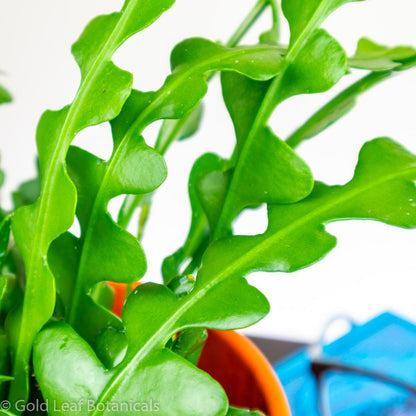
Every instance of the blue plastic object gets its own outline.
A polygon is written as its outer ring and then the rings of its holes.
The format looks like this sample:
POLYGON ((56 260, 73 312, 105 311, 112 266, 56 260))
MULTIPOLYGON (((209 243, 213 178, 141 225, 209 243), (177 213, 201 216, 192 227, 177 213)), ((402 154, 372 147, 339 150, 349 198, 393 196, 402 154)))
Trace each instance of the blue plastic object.
MULTIPOLYGON (((323 379, 323 383, 319 386, 311 370, 311 358, 307 349, 302 349, 274 366, 287 394, 293 416, 321 416, 318 407, 319 394, 323 394, 330 415, 338 416, 416 416, 416 398, 405 390, 392 384, 387 384, 370 377, 339 371, 326 371, 323 379)), ((354 326, 349 333, 331 344, 322 347, 322 357, 332 361, 380 373, 416 386, 416 325, 390 313, 385 313, 361 326, 354 326)))

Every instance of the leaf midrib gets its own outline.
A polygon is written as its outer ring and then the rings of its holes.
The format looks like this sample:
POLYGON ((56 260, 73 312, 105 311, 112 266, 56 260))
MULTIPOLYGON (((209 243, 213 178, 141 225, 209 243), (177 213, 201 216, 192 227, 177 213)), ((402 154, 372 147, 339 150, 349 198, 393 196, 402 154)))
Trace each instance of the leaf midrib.
POLYGON ((150 114, 161 105, 168 95, 169 92, 180 87, 184 81, 186 81, 189 76, 195 73, 205 73, 218 70, 217 69, 221 64, 224 59, 236 58, 247 54, 251 52, 276 51, 280 53, 279 47, 269 46, 255 46, 251 47, 241 47, 232 49, 224 47, 224 54, 216 55, 207 59, 200 63, 190 67, 185 70, 180 70, 171 74, 173 81, 171 84, 162 86, 159 90, 155 92, 155 97, 149 105, 140 115, 135 121, 127 133, 127 135, 131 134, 136 131, 141 134, 146 126, 145 124, 148 115, 150 114))
POLYGON ((272 82, 262 102, 256 117, 248 134, 243 147, 237 161, 236 165, 225 199, 214 234, 214 240, 221 238, 225 235, 227 220, 227 216, 231 215, 233 207, 232 205, 233 195, 235 195, 241 172, 249 156, 252 144, 261 128, 266 126, 269 118, 273 113, 275 106, 275 97, 280 87, 284 75, 290 65, 296 58, 309 38, 317 28, 320 22, 320 16, 324 7, 322 2, 309 21, 292 46, 288 50, 283 62, 281 71, 272 82))
MULTIPOLYGON (((28 329, 28 323, 33 319, 27 315, 36 305, 37 286, 40 282, 41 269, 45 264, 49 243, 46 239, 46 234, 41 231, 49 226, 48 222, 50 209, 51 195, 55 189, 60 168, 64 166, 65 173, 65 159, 68 148, 76 132, 74 128, 76 121, 90 90, 91 86, 96 75, 103 65, 108 62, 118 46, 118 40, 125 27, 132 9, 138 0, 134 0, 121 12, 121 16, 109 38, 98 55, 77 92, 73 102, 70 106, 50 160, 45 180, 42 184, 43 193, 40 198, 39 212, 36 219, 34 238, 28 268, 28 274, 26 282, 26 295, 24 299, 22 318, 19 334, 19 340, 22 333, 32 333, 28 329)), ((28 350, 27 342, 18 342, 14 364, 16 366, 18 362, 17 358, 28 350)))
MULTIPOLYGON (((196 292, 191 293, 183 304, 160 328, 144 345, 133 358, 133 359, 122 366, 120 371, 110 382, 108 386, 97 399, 97 403, 101 403, 109 401, 116 393, 117 388, 121 384, 125 374, 136 365, 158 344, 163 342, 163 334, 170 333, 176 321, 187 310, 191 307, 201 298, 214 286, 228 275, 223 272, 204 287, 196 292)), ((322 6, 322 2, 313 17, 300 36, 292 49, 286 56, 281 74, 285 72, 291 59, 294 59, 306 40, 307 38, 309 27, 316 24, 317 14, 322 6)), ((279 87, 281 75, 274 80, 264 100, 254 124, 259 128, 270 109, 275 91, 273 90, 279 87)), ((145 111, 143 111, 139 117, 128 131, 125 137, 133 134, 134 131, 139 131, 141 134, 145 126, 141 125, 148 115, 154 108, 158 104, 158 100, 164 100, 164 85, 159 91, 159 95, 145 111)), ((97 405, 94 411, 90 413, 90 416, 99 416, 103 414, 103 411, 99 411, 97 405)), ((227 192, 227 199, 231 193, 227 192)), ((243 151, 249 146, 244 146, 243 151)), ((193 70, 190 67, 189 71, 193 70)))
MULTIPOLYGON (((381 179, 367 183, 363 186, 359 186, 355 189, 349 190, 326 205, 313 210, 271 236, 266 238, 264 241, 246 252, 245 255, 230 263, 223 271, 201 288, 187 296, 180 307, 165 322, 143 346, 134 356, 131 360, 124 364, 108 386, 102 393, 96 403, 101 403, 110 400, 116 393, 125 376, 133 369, 137 367, 141 360, 145 357, 158 345, 162 345, 173 330, 178 330, 175 325, 178 320, 193 306, 206 295, 209 290, 230 276, 240 271, 242 272, 252 259, 261 257, 259 253, 268 251, 271 246, 275 244, 293 231, 316 218, 320 218, 324 212, 332 209, 336 206, 344 203, 348 200, 353 198, 374 188, 392 180, 405 176, 412 172, 416 172, 416 164, 412 167, 386 176, 381 179)), ((99 416, 104 413, 96 410, 89 414, 92 416, 99 416)), ((344 187, 354 183, 355 177, 351 182, 347 183, 344 187)))

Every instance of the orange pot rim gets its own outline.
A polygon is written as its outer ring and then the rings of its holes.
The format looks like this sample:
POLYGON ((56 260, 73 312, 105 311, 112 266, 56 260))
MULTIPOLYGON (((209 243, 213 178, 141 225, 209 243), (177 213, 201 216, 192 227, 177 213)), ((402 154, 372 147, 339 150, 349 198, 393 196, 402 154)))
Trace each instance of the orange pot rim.
POLYGON ((255 378, 256 382, 262 391, 269 410, 268 416, 291 416, 290 408, 283 388, 273 368, 260 349, 246 336, 235 331, 215 331, 218 336, 242 359, 250 370, 255 378), (276 394, 278 390, 281 394, 276 394))
MULTIPOLYGON (((269 362, 259 348, 246 336, 235 331, 227 331, 211 330, 227 345, 240 357, 254 377, 256 382, 263 394, 269 410, 268 416, 291 416, 290 408, 283 388, 274 370, 269 362)), ((113 308, 113 312, 120 316, 125 299, 127 285, 122 283, 108 282, 115 292, 115 298, 113 308)), ((134 286, 141 284, 137 283, 134 286)))

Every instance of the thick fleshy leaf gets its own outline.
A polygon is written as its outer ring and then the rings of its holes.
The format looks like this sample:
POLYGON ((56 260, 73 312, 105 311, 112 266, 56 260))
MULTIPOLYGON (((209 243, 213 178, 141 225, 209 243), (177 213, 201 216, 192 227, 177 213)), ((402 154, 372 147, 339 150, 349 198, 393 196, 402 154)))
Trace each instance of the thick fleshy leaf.
POLYGON ((274 101, 275 106, 290 97, 298 94, 323 92, 334 86, 347 71, 347 58, 344 51, 337 41, 325 31, 319 28, 322 23, 334 10, 347 3, 360 0, 313 0, 306 2, 299 0, 282 0, 282 10, 289 23, 291 35, 288 51, 285 57, 284 69, 281 78, 275 84, 273 89, 274 101))
POLYGON ((252 129, 262 103, 271 85, 271 82, 261 82, 252 80, 237 74, 223 73, 221 76, 222 91, 225 104, 233 122, 237 141, 237 151, 240 153, 252 129))
MULTIPOLYGON (((135 289, 128 299, 122 314, 127 336, 127 351, 122 362, 109 371, 92 354, 90 347, 66 324, 56 324, 42 331, 38 336, 34 350, 34 367, 44 398, 57 402, 95 399, 98 405, 110 401, 118 403, 129 401, 145 402, 151 398, 160 405, 160 412, 167 415, 212 416, 227 414, 228 405, 224 393, 217 383, 190 363, 164 347, 169 339, 181 329, 212 327, 218 329, 228 329, 246 326, 260 320, 269 310, 268 302, 260 292, 238 276, 223 281, 213 276, 197 283, 191 294, 180 297, 164 286, 152 283, 142 285, 135 289), (54 366, 60 366, 73 376, 62 379, 54 366)), ((113 414, 110 412, 90 412, 84 409, 79 414, 102 415, 113 414)), ((125 414, 135 414, 126 410, 125 414)), ((62 415, 76 414, 68 412, 62 415)))
MULTIPOLYGON (((305 197, 311 192, 313 185, 313 179, 309 168, 301 158, 295 154, 289 146, 274 135, 268 126, 260 127, 256 121, 263 102, 270 89, 270 84, 257 82, 236 74, 222 74, 223 97, 234 123, 237 139, 237 163, 231 174, 231 180, 227 186, 221 204, 217 204, 221 211, 217 216, 214 226, 216 238, 229 234, 232 222, 242 209, 264 203, 290 203, 295 202, 305 197), (259 159, 265 162, 259 164, 259 159)), ((223 180, 211 174, 206 180, 205 192, 214 186, 215 182, 220 186, 223 180)), ((200 196, 201 201, 205 198, 200 196)))
POLYGON ((283 0, 282 7, 291 29, 291 41, 283 62, 280 74, 266 87, 233 75, 223 74, 223 94, 234 123, 239 143, 239 152, 234 171, 214 235, 216 239, 230 234, 232 221, 243 208, 263 202, 273 203, 294 202, 307 196, 312 187, 312 179, 309 169, 289 147, 284 145, 278 138, 274 137, 267 125, 268 121, 276 106, 289 97, 299 94, 323 92, 334 86, 345 73, 347 60, 345 52, 335 39, 319 27, 325 18, 334 10, 350 0, 314 0, 306 3, 298 1, 283 0), (246 106, 251 110, 248 118, 240 117, 242 113, 237 108, 246 106), (267 157, 267 166, 262 171, 262 164, 257 164, 257 159, 267 157), (278 171, 283 154, 286 167, 278 171), (267 143, 267 153, 262 151, 267 143), (242 192, 241 188, 245 186, 249 188, 242 192), (269 181, 263 181, 266 176, 269 181), (293 182, 289 183, 282 179, 293 182))
POLYGON ((287 67, 282 76, 279 87, 275 96, 276 104, 294 95, 310 93, 317 93, 326 91, 336 84, 346 73, 347 65, 347 58, 345 52, 338 42, 325 31, 321 29, 317 29, 313 33, 306 41, 304 47, 300 50, 293 49, 290 49, 286 58, 287 67))
POLYGON ((416 58, 416 49, 412 47, 408 46, 387 47, 387 46, 380 45, 367 38, 362 38, 358 43, 355 55, 349 59, 349 66, 356 68, 365 69, 373 71, 383 71, 395 69, 410 60, 416 58))
POLYGON ((98 359, 90 346, 68 325, 64 323, 56 323, 43 329, 35 340, 33 362, 37 380, 40 385, 44 399, 54 402, 55 406, 48 411, 52 415, 60 414, 65 415, 89 415, 89 411, 85 408, 90 400, 94 404, 101 391, 112 376, 98 359), (81 398, 85 400, 84 406, 80 409, 64 412, 63 409, 64 403, 78 403, 81 398))
MULTIPOLYGON (((199 172, 195 179, 195 186, 196 194, 210 226, 212 232, 214 232, 226 197, 232 172, 229 168, 229 162, 211 154, 206 154, 200 159, 200 163, 196 166, 199 172)), ((193 211, 195 213, 199 211, 197 204, 194 204, 193 211)))
POLYGON ((111 61, 112 56, 121 44, 131 35, 149 25, 162 13, 171 6, 174 0, 127 0, 123 8, 122 12, 96 18, 87 27, 79 39, 73 46, 73 53, 80 67, 82 78, 80 86, 72 104, 59 111, 46 111, 40 120, 37 132, 37 140, 42 193, 36 204, 17 209, 13 219, 13 232, 15 240, 24 260, 26 269, 26 290, 28 294, 12 320, 20 319, 20 333, 13 337, 15 343, 11 345, 13 358, 13 370, 14 380, 11 384, 10 395, 11 401, 26 400, 28 395, 28 363, 34 338, 36 334, 52 315, 55 304, 55 293, 54 280, 47 259, 50 244, 71 226, 74 219, 76 203, 76 190, 66 171, 65 160, 67 151, 77 132, 86 127, 107 121, 115 117, 120 111, 131 90, 132 79, 131 75, 115 66, 111 61))
MULTIPOLYGON (((145 144, 142 138, 136 139, 131 136, 130 140, 120 142, 119 146, 114 148, 113 156, 106 162, 79 148, 71 147, 67 160, 69 173, 77 187, 79 199, 77 213, 81 226, 81 238, 77 245, 79 259, 75 274, 75 285, 71 294, 71 307, 68 317, 69 321, 88 341, 93 342, 97 333, 107 325, 119 326, 110 312, 96 304, 89 295, 95 284, 105 281, 114 281, 122 283, 133 283, 142 277, 146 269, 146 259, 142 248, 137 239, 114 222, 107 210, 109 199, 122 194, 144 194, 152 191, 162 183, 166 176, 166 167, 161 156, 145 144), (96 318, 91 320, 91 314, 96 318)), ((61 261, 73 263, 73 256, 61 257, 61 261)), ((73 264, 65 266, 69 274, 74 274, 73 264)), ((69 282, 71 277, 63 279, 69 282)))
MULTIPOLYGON (((194 135, 198 129, 202 118, 203 107, 202 103, 186 116, 181 119, 172 120, 170 119, 164 120, 156 141, 155 148, 161 155, 165 154, 171 144, 176 141, 184 140, 194 135)), ((145 196, 141 195, 127 195, 120 209, 117 221, 120 226, 127 228, 133 214, 139 207, 141 208, 139 222, 138 237, 140 241, 149 215, 152 202, 152 193, 145 196)))
MULTIPOLYGON (((202 38, 194 38, 183 41, 174 48, 171 59, 173 73, 168 76, 164 84, 158 91, 145 93, 134 91, 127 101, 120 116, 111 122, 114 141, 119 142, 125 136, 134 132, 139 135, 147 125, 154 121, 161 119, 174 119, 179 121, 173 122, 166 122, 157 141, 156 149, 163 153, 171 142, 179 137, 185 137, 192 133, 198 126, 200 115, 196 107, 207 91, 209 74, 215 71, 234 71, 255 79, 262 80, 270 79, 279 72, 282 60, 281 55, 281 49, 273 45, 259 45, 248 47, 239 47, 229 48, 202 38), (194 117, 190 117, 193 110, 194 117), (179 119, 183 119, 183 125, 179 119)), ((129 197, 123 205, 119 219, 119 223, 126 226, 134 210, 140 205, 141 199, 137 197, 129 197)))
POLYGON ((328 186, 317 182, 311 196, 294 205, 269 205, 269 225, 265 234, 254 236, 239 236, 221 240, 213 244, 208 250, 203 261, 203 267, 200 272, 199 279, 203 276, 226 276, 244 275, 257 270, 270 271, 291 272, 307 266, 317 261, 327 254, 336 244, 336 238, 325 231, 324 225, 332 221, 351 219, 373 219, 404 228, 416 228, 416 188, 414 184, 416 177, 416 157, 394 142, 388 139, 377 139, 364 145, 360 155, 354 178, 344 186, 328 186))
POLYGON ((123 415, 135 415, 138 411, 146 409, 151 414, 202 416, 215 415, 224 415, 228 406, 226 397, 220 386, 207 375, 194 367, 187 361, 166 349, 157 350, 140 361, 140 366, 133 368, 125 368, 122 363, 112 370, 107 370, 97 358, 88 344, 84 341, 67 325, 62 323, 51 326, 40 333, 34 346, 34 367, 44 398, 57 404, 50 415, 116 415, 122 411, 123 415), (64 403, 81 403, 77 410, 64 409, 64 403), (106 406, 108 410, 96 410, 102 407, 94 404, 101 397, 100 403, 111 403, 113 407, 106 406), (121 403, 132 403, 133 406, 117 410, 115 406, 121 403), (123 373, 122 381, 116 385, 111 381, 123 373), (63 371, 72 375, 63 378, 58 374, 63 371))
POLYGON ((56 280, 56 286, 57 292, 64 309, 64 317, 68 310, 69 312, 76 281, 76 273, 79 265, 80 249, 80 240, 72 234, 67 231, 58 238, 51 244, 48 255, 48 260, 53 274, 56 280))
POLYGON ((126 104, 128 111, 123 110, 120 116, 112 122, 113 132, 119 138, 125 131, 126 127, 135 119, 134 127, 139 133, 151 122, 161 119, 179 119, 187 115, 201 101, 207 90, 207 75, 214 71, 234 71, 259 80, 267 80, 279 73, 282 61, 280 49, 275 46, 257 45, 259 46, 228 48, 202 38, 192 38, 184 41, 175 47, 171 57, 173 73, 168 76, 163 86, 156 92, 130 96, 126 104))

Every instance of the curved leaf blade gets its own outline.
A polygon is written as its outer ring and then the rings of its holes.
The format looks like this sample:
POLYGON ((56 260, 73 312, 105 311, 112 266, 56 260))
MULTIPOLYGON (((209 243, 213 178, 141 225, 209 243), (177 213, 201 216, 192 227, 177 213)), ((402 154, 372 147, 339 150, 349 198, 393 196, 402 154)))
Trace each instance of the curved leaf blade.
POLYGON ((374 71, 384 71, 397 69, 409 60, 416 58, 416 49, 409 46, 403 46, 389 47, 382 45, 380 45, 367 38, 361 38, 358 43, 355 55, 349 59, 349 65, 355 68, 364 69, 374 71))
POLYGON ((107 163, 89 153, 73 146, 68 153, 68 167, 72 178, 78 189, 79 201, 77 212, 81 225, 80 254, 69 316, 69 321, 91 344, 100 330, 112 321, 115 327, 119 327, 111 313, 95 304, 88 294, 98 282, 111 281, 122 283, 132 283, 140 279, 146 271, 146 260, 142 247, 137 239, 113 221, 107 210, 107 206, 111 198, 124 194, 144 194, 152 191, 162 183, 166 177, 166 167, 162 157, 147 145, 142 138, 136 139, 131 138, 128 142, 122 142, 114 148, 113 155, 107 163), (96 329, 89 322, 87 309, 96 317, 96 329), (102 315, 100 320, 96 314, 102 315))
POLYGON ((185 41, 176 46, 172 54, 172 62, 173 72, 167 78, 163 86, 157 91, 153 93, 138 93, 127 100, 126 106, 130 109, 127 113, 123 111, 120 116, 112 122, 113 130, 116 130, 116 137, 120 137, 128 126, 127 117, 130 122, 134 120, 133 128, 139 135, 144 128, 152 122, 161 119, 179 119, 185 116, 196 107, 207 91, 207 73, 214 71, 232 71, 241 73, 249 77, 260 80, 267 80, 279 73, 282 61, 280 49, 275 46, 259 46, 228 48, 202 38, 192 38, 185 41))
POLYGON ((53 400, 62 400, 69 394, 74 401, 85 400, 92 396, 96 404, 95 409, 90 412, 83 410, 83 415, 110 415, 112 411, 106 411, 102 404, 113 402, 122 402, 131 400, 144 401, 151 397, 160 404, 162 413, 169 415, 226 415, 228 406, 224 393, 218 384, 187 361, 165 348, 166 343, 174 334, 183 329, 211 326, 218 329, 227 329, 248 325, 262 318, 269 311, 269 304, 262 294, 240 277, 236 277, 221 281, 205 278, 204 282, 198 283, 190 294, 180 298, 164 286, 150 283, 139 286, 129 297, 123 311, 122 317, 126 330, 128 348, 124 359, 118 366, 106 372, 102 364, 88 352, 91 348, 66 324, 57 324, 42 331, 38 336, 34 352, 34 361, 35 369, 44 397, 53 400), (77 365, 83 381, 78 375, 58 384, 54 379, 60 375, 48 368, 48 363, 64 362, 68 372, 77 365), (86 349, 86 353, 77 354, 78 361, 67 358, 66 354, 70 355, 72 350, 86 349), (89 361, 85 367, 94 366, 93 377, 82 371, 84 358, 89 361), (98 397, 96 392, 91 393, 95 377, 100 377, 100 390, 98 397), (68 339, 74 340, 79 347, 67 348, 68 339), (230 302, 223 303, 224 296, 231 293, 230 302), (175 374, 181 373, 180 382, 175 374), (192 390, 192 400, 188 399, 192 390), (76 389, 73 383, 79 383, 76 389))
POLYGON ((237 236, 221 240, 213 244, 206 253, 200 275, 234 276, 236 274, 244 275, 257 270, 270 271, 291 272, 307 266, 317 261, 329 252, 336 245, 336 239, 325 231, 324 225, 329 222, 350 219, 373 219, 404 228, 416 228, 416 188, 414 184, 416 177, 416 157, 394 142, 388 139, 376 139, 363 146, 353 180, 345 185, 331 187, 318 183, 309 197, 302 201, 290 206, 280 205, 269 205, 269 225, 265 234, 254 236, 237 236))
POLYGON ((9 399, 13 402, 28 398, 28 363, 34 338, 36 334, 52 315, 55 302, 54 278, 50 270, 47 259, 50 243, 71 226, 75 215, 76 199, 76 190, 66 172, 65 159, 67 151, 77 132, 86 127, 110 120, 117 115, 130 92, 132 80, 131 76, 114 65, 111 61, 112 55, 126 38, 149 24, 172 4, 174 0, 160 0, 156 3, 148 0, 127 0, 124 6, 122 12, 94 19, 73 46, 74 55, 80 66, 82 77, 81 84, 72 104, 57 112, 46 112, 40 121, 37 137, 42 186, 41 196, 35 204, 18 209, 13 220, 13 231, 17 245, 24 259, 27 273, 26 288, 26 295, 20 311, 16 311, 14 319, 21 319, 19 335, 13 338, 16 342, 12 346, 14 380, 11 384, 9 399), (147 13, 136 13, 142 7, 147 13))

